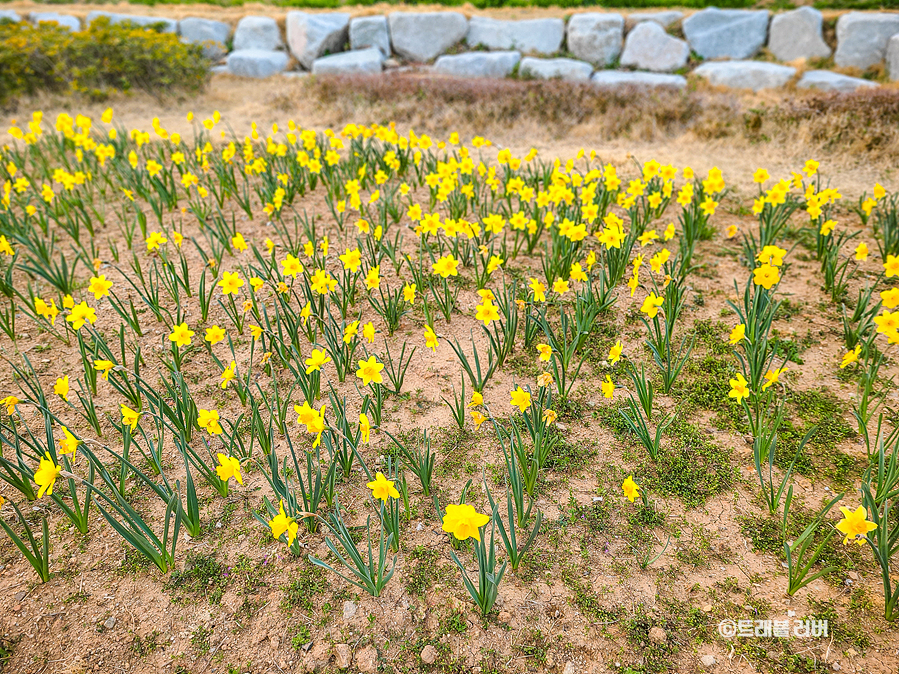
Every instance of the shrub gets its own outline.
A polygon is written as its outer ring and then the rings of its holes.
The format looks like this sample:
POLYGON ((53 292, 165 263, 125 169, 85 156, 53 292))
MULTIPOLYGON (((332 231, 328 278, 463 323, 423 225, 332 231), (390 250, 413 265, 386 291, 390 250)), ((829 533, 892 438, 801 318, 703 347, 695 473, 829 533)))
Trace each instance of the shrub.
POLYGON ((154 94, 173 91, 192 92, 201 89, 206 82, 209 62, 202 56, 201 46, 182 44, 176 35, 126 24, 111 25, 105 17, 93 22, 85 31, 73 32, 52 24, 43 24, 38 27, 25 23, 0 22, 0 104, 7 104, 18 96, 34 94, 41 91, 60 92, 79 92, 96 99, 102 99, 114 91, 142 90, 154 94))

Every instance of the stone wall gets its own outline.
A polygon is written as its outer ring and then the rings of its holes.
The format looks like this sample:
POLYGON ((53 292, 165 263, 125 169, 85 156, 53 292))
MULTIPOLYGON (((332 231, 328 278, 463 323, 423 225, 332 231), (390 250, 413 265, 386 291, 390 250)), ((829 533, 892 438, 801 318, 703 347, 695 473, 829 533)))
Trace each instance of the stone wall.
MULTIPOLYGON (((837 68, 863 71, 883 63, 891 80, 899 81, 899 12, 850 12, 838 17, 834 51, 823 38, 823 15, 811 6, 772 15, 768 10, 725 10, 709 8, 686 15, 674 10, 635 12, 626 16, 608 12, 582 12, 565 19, 502 20, 478 16, 470 18, 457 11, 421 12, 392 12, 384 16, 353 17, 345 13, 287 12, 284 34, 273 17, 247 15, 235 25, 203 18, 169 19, 95 11, 87 15, 87 24, 104 15, 114 22, 130 21, 141 26, 160 22, 164 31, 178 33, 184 41, 203 45, 204 53, 217 64, 213 70, 244 77, 267 77, 275 75, 379 73, 390 69, 413 68, 456 77, 506 77, 517 71, 521 77, 590 81, 605 88, 624 85, 685 87, 689 62, 702 61, 692 72, 716 85, 757 90, 780 87, 794 81, 798 87, 842 92, 878 86, 875 82, 826 70, 807 70, 797 79, 797 69, 788 63, 799 60, 833 62, 837 68), (763 51, 781 63, 756 59, 763 51)), ((30 22, 53 21, 75 31, 82 25, 78 18, 51 12, 28 15, 30 22)), ((15 11, 5 10, 0 18, 23 20, 15 11)))

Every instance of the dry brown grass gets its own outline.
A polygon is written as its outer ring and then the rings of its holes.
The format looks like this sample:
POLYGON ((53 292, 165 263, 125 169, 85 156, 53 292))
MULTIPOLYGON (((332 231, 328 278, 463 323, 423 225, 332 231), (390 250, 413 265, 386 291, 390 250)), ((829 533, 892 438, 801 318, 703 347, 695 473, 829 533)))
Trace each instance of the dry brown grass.
POLYGON ((872 159, 895 157, 899 151, 899 89, 881 89, 841 95, 835 94, 814 94, 785 100, 762 116, 762 133, 777 139, 798 138, 824 152, 840 152, 855 155, 866 155, 872 159))
POLYGON ((349 120, 380 122, 395 121, 433 132, 449 129, 470 129, 480 133, 516 125, 541 127, 551 137, 562 138, 576 127, 590 126, 598 140, 627 139, 649 141, 689 136, 705 141, 729 139, 791 147, 801 142, 808 151, 862 155, 874 160, 899 154, 899 90, 888 88, 842 95, 834 94, 789 92, 767 99, 715 91, 692 85, 686 92, 629 90, 603 91, 586 84, 506 80, 462 81, 441 78, 400 76, 331 78, 310 80, 303 90, 283 94, 285 110, 295 105, 294 96, 311 95, 320 113, 336 124, 349 120))
POLYGON ((702 116, 705 103, 699 96, 669 91, 646 93, 628 90, 604 91, 587 84, 576 84, 558 81, 484 80, 461 80, 433 77, 413 77, 401 75, 375 78, 365 77, 331 78, 310 81, 308 88, 325 112, 345 118, 375 116, 432 129, 457 128, 486 129, 536 123, 554 137, 564 136, 575 126, 602 121, 601 138, 673 136, 683 133, 692 120, 702 116))

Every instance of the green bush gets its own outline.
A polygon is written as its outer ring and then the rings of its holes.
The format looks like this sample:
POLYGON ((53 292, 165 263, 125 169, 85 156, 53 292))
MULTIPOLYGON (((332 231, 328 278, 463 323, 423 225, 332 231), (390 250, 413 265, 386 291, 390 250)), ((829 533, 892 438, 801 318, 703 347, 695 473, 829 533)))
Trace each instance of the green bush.
POLYGON ((192 92, 201 89, 207 80, 209 61, 202 56, 201 46, 182 44, 176 35, 126 24, 111 25, 105 17, 93 22, 85 31, 71 32, 54 24, 42 24, 38 27, 25 23, 0 22, 0 104, 7 104, 18 96, 32 94, 42 91, 83 93, 92 98, 102 99, 114 91, 142 90, 156 95, 175 91, 192 92))
POLYGON ((839 9, 862 10, 871 10, 894 9, 899 8, 899 0, 820 0, 814 3, 815 7, 821 9, 839 9))

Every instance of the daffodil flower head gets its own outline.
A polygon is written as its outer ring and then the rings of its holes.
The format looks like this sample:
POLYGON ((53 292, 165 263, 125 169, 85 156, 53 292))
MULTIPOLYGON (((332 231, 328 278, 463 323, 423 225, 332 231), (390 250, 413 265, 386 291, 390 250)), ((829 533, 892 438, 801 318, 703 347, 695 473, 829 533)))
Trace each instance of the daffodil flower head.
POLYGON ((767 290, 769 290, 780 281, 780 275, 777 267, 771 264, 765 263, 753 270, 753 281, 755 285, 764 287, 767 290))
POLYGON ((21 401, 16 396, 10 395, 0 401, 0 405, 6 406, 7 415, 12 416, 15 412, 16 405, 21 401))
POLYGON ((69 386, 69 377, 70 376, 66 375, 57 379, 54 385, 54 393, 59 396, 65 400, 68 400, 69 386))
POLYGON ((369 443, 371 426, 368 416, 364 413, 360 413, 359 418, 359 426, 362 442, 365 444, 369 443))
POLYGON ((217 453, 217 457, 219 464, 216 468, 216 472, 218 476, 223 482, 226 482, 233 477, 239 484, 243 484, 242 479, 240 462, 237 458, 228 456, 222 453, 217 453))
POLYGON ((742 374, 738 373, 736 378, 728 380, 732 390, 728 393, 729 397, 735 398, 738 404, 739 404, 750 395, 750 390, 748 386, 748 382, 742 374))
POLYGON ((516 389, 511 392, 511 399, 510 404, 514 407, 518 407, 522 413, 530 407, 531 403, 531 396, 529 392, 525 390, 519 385, 516 389))
POLYGON ((383 380, 382 370, 384 369, 384 365, 378 362, 375 356, 370 356, 368 360, 362 360, 358 361, 358 369, 356 373, 357 377, 363 380, 363 386, 367 386, 372 383, 381 384, 383 380))
POLYGON ((174 343, 178 347, 185 347, 191 345, 191 338, 195 335, 194 331, 190 330, 186 322, 173 326, 173 331, 168 336, 170 341, 174 343))
POLYGON ((843 519, 836 525, 837 530, 844 534, 843 545, 848 544, 851 540, 855 540, 859 545, 863 545, 868 533, 877 529, 877 524, 872 522, 867 521, 867 512, 864 506, 859 506, 854 512, 844 506, 839 509, 843 515, 843 519))
POLYGON ((654 291, 651 291, 649 295, 644 301, 641 307, 641 312, 645 314, 650 318, 655 318, 664 301, 664 297, 657 296, 654 291))
POLYGON ((622 490, 630 502, 634 502, 636 497, 640 496, 639 487, 633 479, 633 475, 630 475, 622 484, 622 490))
POLYGON ((294 519, 286 515, 284 508, 283 499, 279 504, 279 512, 273 519, 268 522, 274 538, 278 539, 286 533, 288 545, 291 545, 296 538, 298 529, 298 525, 294 519))
POLYGON ((623 350, 623 346, 620 338, 610 349, 608 359, 612 364, 616 364, 620 359, 622 355, 623 350))
POLYGON ((129 426, 132 432, 136 429, 138 423, 141 415, 139 412, 133 410, 124 404, 120 404, 120 409, 122 416, 122 425, 129 426))
POLYGON ((367 483, 367 487, 372 490, 372 494, 373 498, 381 500, 386 503, 390 498, 399 498, 400 494, 394 486, 394 482, 388 480, 381 472, 377 472, 374 481, 367 483))
POLYGON ((306 366, 306 374, 310 374, 315 371, 320 371, 321 367, 331 361, 331 359, 324 350, 313 349, 309 358, 304 361, 306 366))
POLYGON ((858 361, 861 349, 861 343, 852 350, 843 355, 840 367, 840 369, 844 369, 851 364, 858 361))
POLYGON ((607 375, 605 381, 601 383, 601 389, 604 396, 609 399, 613 398, 615 388, 615 384, 612 380, 610 375, 607 375))
POLYGON ((60 453, 65 454, 72 454, 72 459, 74 460, 78 446, 80 442, 65 426, 61 426, 64 435, 62 439, 59 440, 60 453))
POLYGON ((429 324, 425 326, 424 334, 426 342, 426 348, 432 349, 436 354, 436 350, 439 345, 439 341, 437 336, 433 329, 429 324))
POLYGON ((222 428, 219 422, 219 413, 215 410, 198 409, 198 414, 197 423, 199 427, 204 429, 212 435, 217 435, 223 432, 222 428))
POLYGON ((49 496, 53 494, 53 487, 57 477, 62 470, 61 466, 55 464, 50 455, 49 452, 45 452, 45 456, 40 458, 39 468, 34 473, 34 482, 41 487, 38 493, 38 498, 42 498, 45 494, 49 496))
POLYGON ((448 504, 443 520, 442 530, 453 535, 458 540, 466 540, 471 537, 480 542, 479 529, 490 521, 490 516, 479 513, 469 504, 448 504))
POLYGON ((489 418, 476 409, 471 409, 470 413, 475 424, 475 430, 478 430, 483 423, 489 418))

